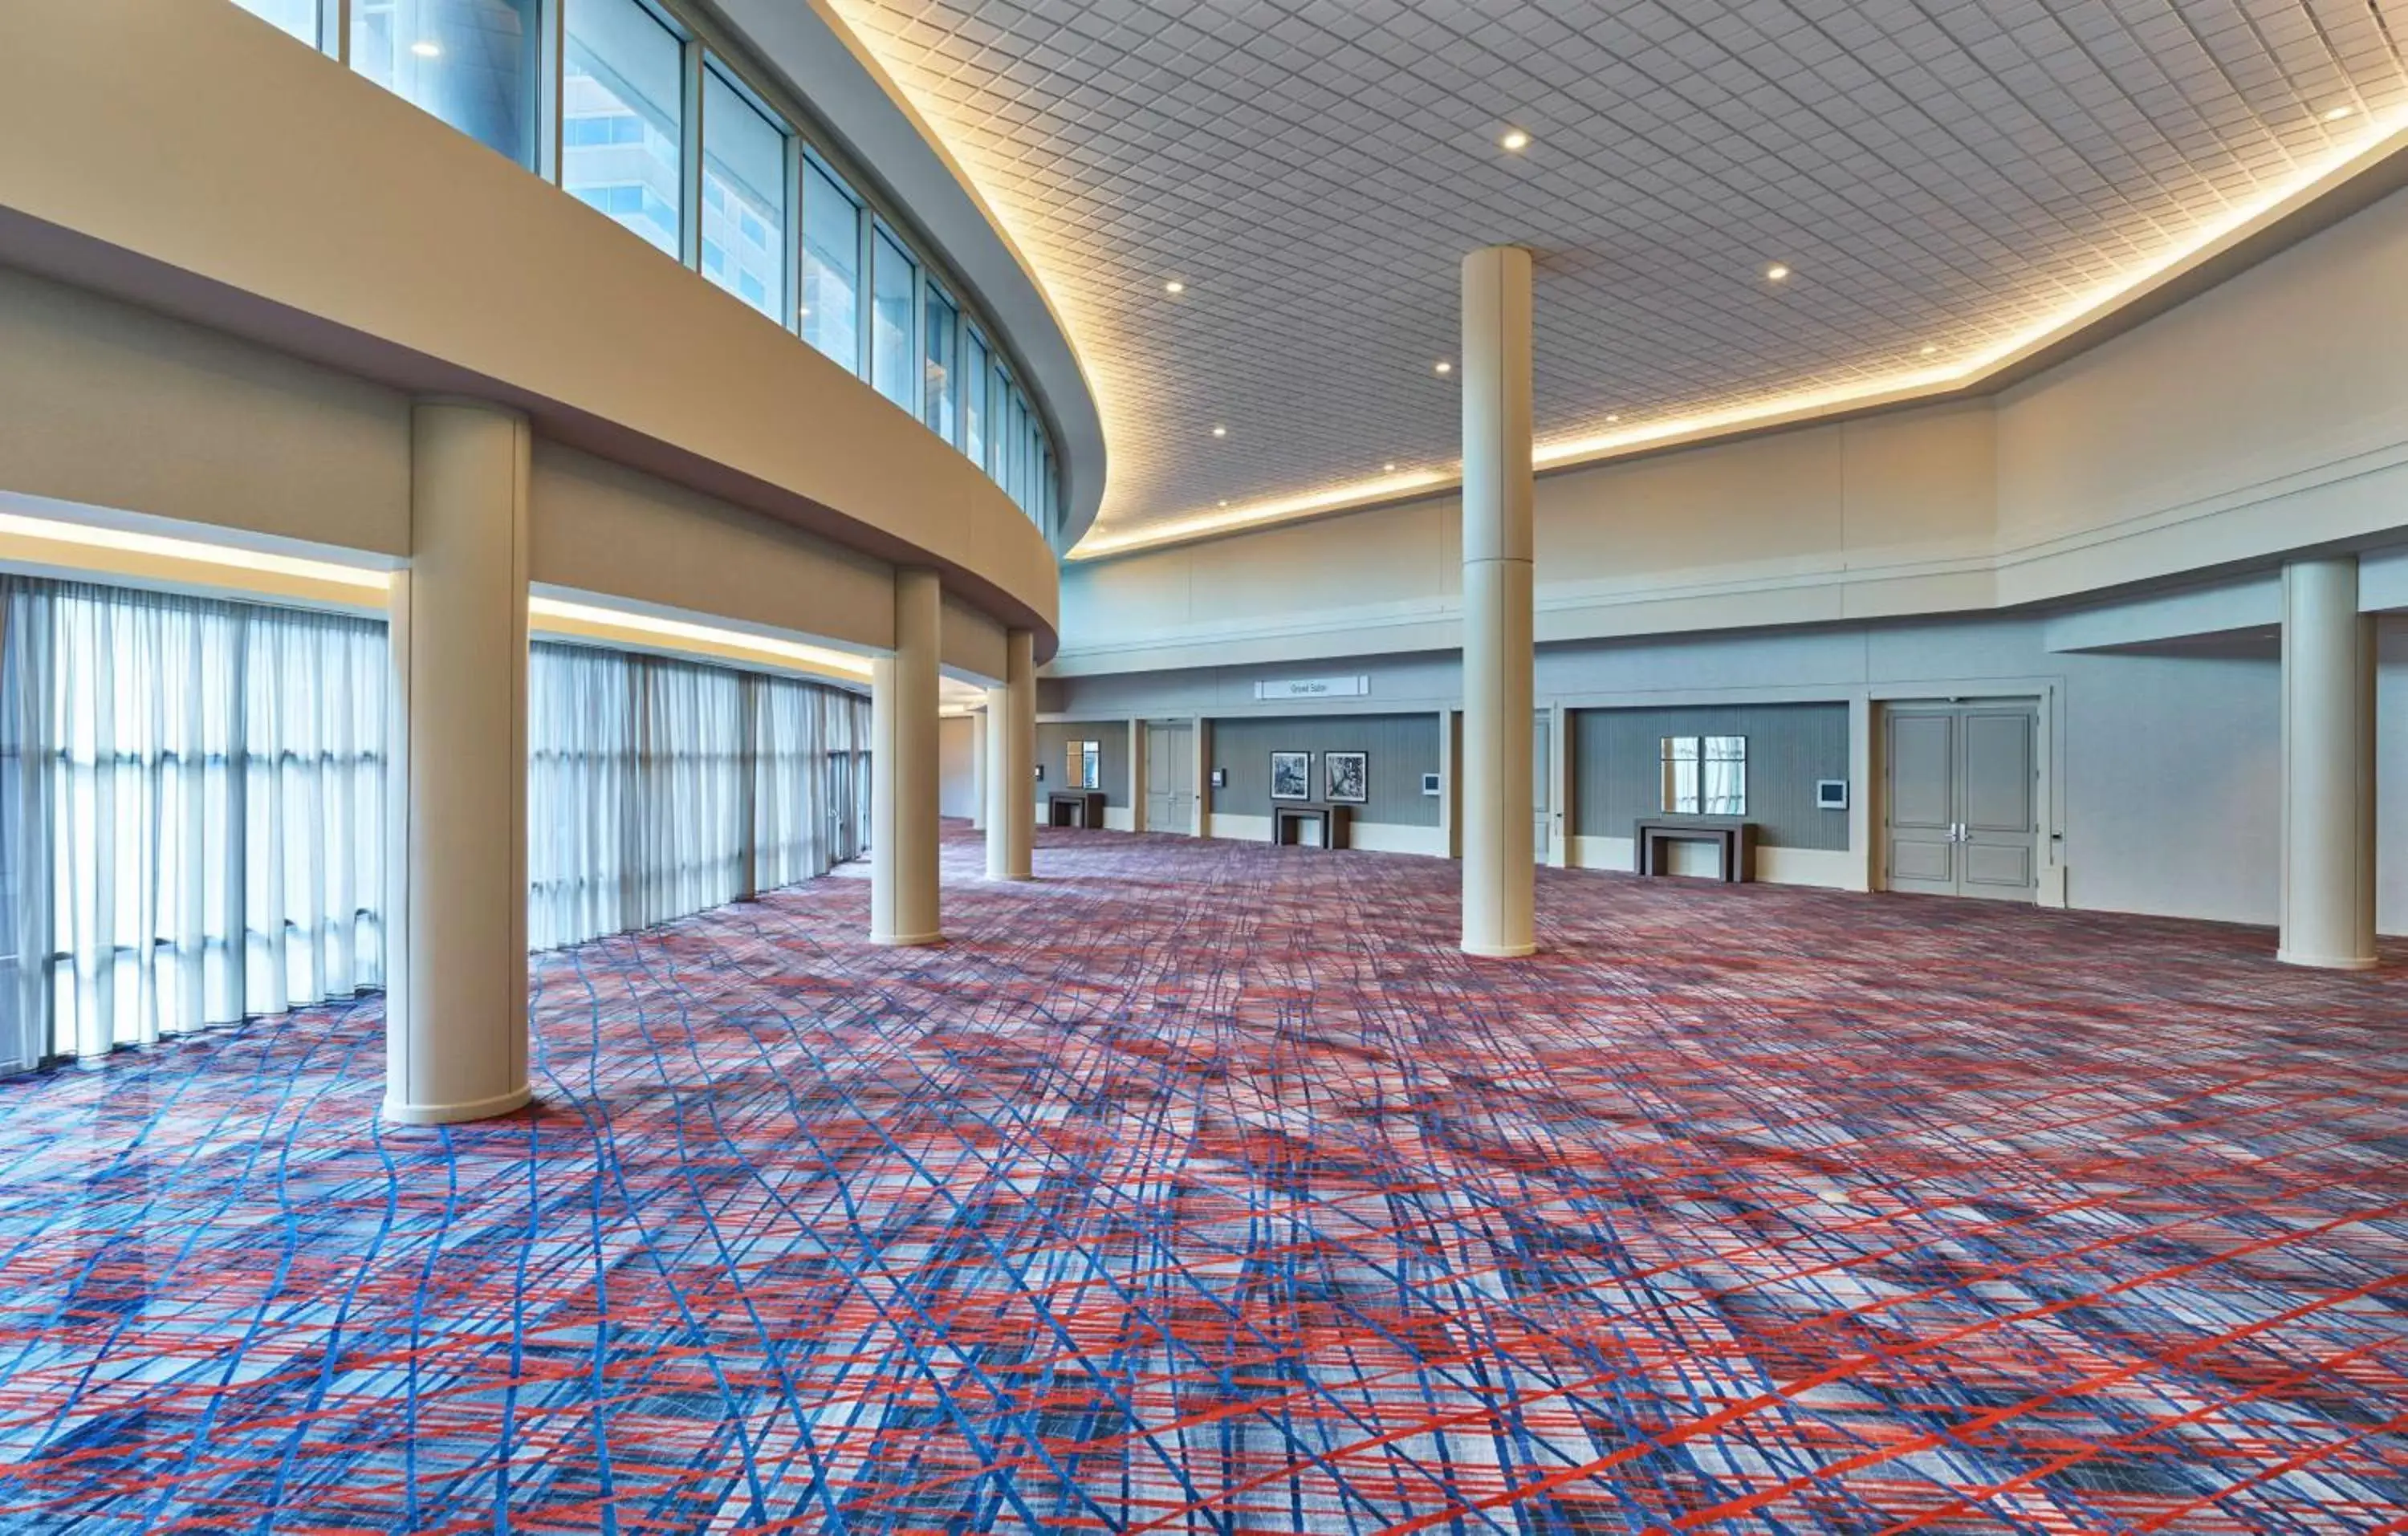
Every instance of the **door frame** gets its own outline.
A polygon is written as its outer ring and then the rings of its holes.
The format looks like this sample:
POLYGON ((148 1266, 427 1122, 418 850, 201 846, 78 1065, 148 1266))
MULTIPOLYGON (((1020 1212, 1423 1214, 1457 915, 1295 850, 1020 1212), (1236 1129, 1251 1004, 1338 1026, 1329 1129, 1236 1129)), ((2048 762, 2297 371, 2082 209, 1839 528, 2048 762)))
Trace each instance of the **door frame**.
POLYGON ((2062 678, 1917 680, 1871 685, 1861 696, 1863 729, 1852 731, 1852 755, 1864 759, 1852 767, 1852 840, 1863 850, 1868 890, 1887 889, 1885 846, 1887 765, 1884 757, 1887 711, 1893 707, 2008 704, 2031 704, 2035 719, 2035 907, 2063 908, 2069 905, 2067 869, 2064 864, 2062 678))

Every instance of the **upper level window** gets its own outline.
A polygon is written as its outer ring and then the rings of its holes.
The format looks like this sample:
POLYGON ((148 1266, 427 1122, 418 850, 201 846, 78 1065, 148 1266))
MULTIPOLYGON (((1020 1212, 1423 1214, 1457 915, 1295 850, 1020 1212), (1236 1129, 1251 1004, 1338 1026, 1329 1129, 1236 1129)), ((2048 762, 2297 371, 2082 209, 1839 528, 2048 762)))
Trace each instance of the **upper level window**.
POLYGON ((523 165, 532 165, 537 96, 537 0, 355 0, 351 46, 353 67, 371 79, 523 165))
POLYGON ((904 409, 916 412, 919 405, 913 342, 915 263, 882 227, 876 234, 872 287, 873 311, 872 381, 875 388, 904 409))
POLYGON ((785 282, 785 135, 782 128, 761 112, 714 70, 705 75, 703 120, 704 139, 703 269, 706 276, 781 324, 785 282))
POLYGON ((238 7, 258 16, 294 36, 314 46, 320 45, 320 0, 234 0, 238 7))
POLYGON ((678 38, 636 0, 568 0, 566 17, 562 186, 673 256, 681 251, 681 142, 682 50, 678 38))
POLYGON ((975 330, 965 327, 964 358, 961 365, 963 425, 962 451, 974 462, 984 467, 987 452, 989 351, 982 337, 975 330))
POLYGON ((924 319, 924 422, 949 443, 956 440, 959 386, 958 371, 955 365, 959 311, 933 282, 927 285, 924 319))
POLYGON ((807 160, 804 172, 801 333, 805 339, 857 375, 862 369, 858 322, 861 206, 814 161, 807 160))
POLYGON ((1025 470, 1026 435, 1026 417, 1025 405, 1020 391, 1016 387, 1008 389, 997 478, 999 484, 1015 502, 1022 499, 1025 470))

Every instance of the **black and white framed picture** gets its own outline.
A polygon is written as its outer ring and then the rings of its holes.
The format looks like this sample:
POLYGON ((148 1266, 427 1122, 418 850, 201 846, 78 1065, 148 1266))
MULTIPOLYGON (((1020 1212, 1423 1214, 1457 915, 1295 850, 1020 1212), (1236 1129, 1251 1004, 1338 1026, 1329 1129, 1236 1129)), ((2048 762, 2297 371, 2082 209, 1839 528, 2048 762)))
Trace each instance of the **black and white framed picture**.
POLYGON ((1310 798, 1310 754, 1306 752, 1273 751, 1270 754, 1270 796, 1275 800, 1306 800, 1310 798))
POLYGON ((1326 798, 1332 803, 1362 804, 1368 800, 1368 753, 1356 751, 1325 753, 1323 756, 1326 785, 1326 798))

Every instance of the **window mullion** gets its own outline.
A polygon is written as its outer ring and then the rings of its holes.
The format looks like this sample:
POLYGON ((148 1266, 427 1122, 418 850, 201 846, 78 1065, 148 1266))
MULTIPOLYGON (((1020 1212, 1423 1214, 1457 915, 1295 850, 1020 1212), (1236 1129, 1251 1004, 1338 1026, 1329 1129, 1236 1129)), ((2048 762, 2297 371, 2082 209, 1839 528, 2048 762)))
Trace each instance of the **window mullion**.
POLYGON ((690 269, 701 270, 702 254, 705 49, 698 38, 688 36, 681 43, 681 125, 680 151, 680 257, 690 269))

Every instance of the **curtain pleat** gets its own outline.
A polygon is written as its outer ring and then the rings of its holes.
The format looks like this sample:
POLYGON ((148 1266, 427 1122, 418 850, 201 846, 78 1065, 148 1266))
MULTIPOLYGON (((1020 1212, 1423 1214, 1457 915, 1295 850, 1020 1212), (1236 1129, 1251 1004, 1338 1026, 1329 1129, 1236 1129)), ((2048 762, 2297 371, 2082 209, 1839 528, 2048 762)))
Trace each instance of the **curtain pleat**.
POLYGON ((0 825, 9 850, 9 962, 0 979, 0 1045, 19 1066, 46 1054, 86 1055, 381 985, 385 627, 375 621, 21 578, 0 578, 8 641, 0 663, 0 825))

